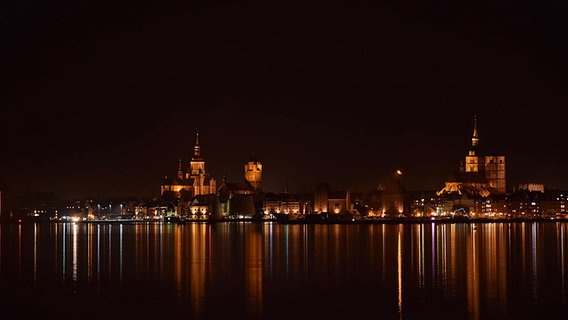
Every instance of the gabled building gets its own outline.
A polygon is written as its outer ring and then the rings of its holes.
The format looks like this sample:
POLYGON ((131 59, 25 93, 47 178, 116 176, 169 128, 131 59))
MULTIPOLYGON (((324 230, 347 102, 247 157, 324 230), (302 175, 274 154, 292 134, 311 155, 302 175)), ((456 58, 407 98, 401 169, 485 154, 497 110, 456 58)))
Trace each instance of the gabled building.
POLYGON ((350 192, 349 190, 332 190, 328 183, 319 183, 314 193, 314 213, 319 214, 343 214, 352 213, 353 211, 350 192))

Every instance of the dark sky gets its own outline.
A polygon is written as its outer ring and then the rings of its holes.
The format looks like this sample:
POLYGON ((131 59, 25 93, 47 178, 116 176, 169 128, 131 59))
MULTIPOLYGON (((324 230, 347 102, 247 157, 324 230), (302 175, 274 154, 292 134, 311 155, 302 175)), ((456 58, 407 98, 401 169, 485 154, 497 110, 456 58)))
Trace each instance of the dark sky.
POLYGON ((400 168, 408 190, 439 190, 470 147, 474 115, 478 120, 480 146, 485 152, 507 156, 508 187, 527 182, 543 183, 550 189, 568 189, 568 166, 566 110, 568 100, 567 79, 567 5, 565 1, 200 1, 170 2, 11 0, 0 3, 0 127, 1 141, 0 177, 13 192, 52 191, 66 197, 129 195, 148 197, 158 195, 162 175, 175 173, 179 157, 190 158, 198 131, 207 171, 220 182, 224 173, 229 181, 242 181, 244 164, 253 153, 264 165, 264 190, 274 192, 312 190, 319 181, 329 182, 332 188, 364 192, 375 188, 385 176, 400 168))

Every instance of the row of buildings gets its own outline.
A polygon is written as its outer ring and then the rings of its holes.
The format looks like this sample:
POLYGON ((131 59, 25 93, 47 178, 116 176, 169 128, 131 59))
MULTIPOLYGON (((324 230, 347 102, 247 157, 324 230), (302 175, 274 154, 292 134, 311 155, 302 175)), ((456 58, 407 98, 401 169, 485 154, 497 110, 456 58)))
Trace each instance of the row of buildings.
POLYGON ((476 117, 474 118, 471 146, 456 170, 451 173, 441 190, 423 191, 406 190, 402 182, 402 174, 399 170, 389 175, 379 182, 377 189, 362 193, 334 189, 327 183, 319 183, 313 192, 298 194, 263 192, 262 185, 262 163, 253 156, 244 164, 243 181, 229 182, 224 179, 216 189, 216 181, 208 177, 205 170, 205 163, 200 154, 199 140, 197 135, 194 154, 185 173, 180 162, 177 177, 170 179, 166 178, 161 187, 161 198, 172 203, 168 212, 174 215, 187 216, 194 218, 205 217, 210 214, 219 217, 245 217, 283 215, 296 216, 320 215, 328 218, 372 218, 376 219, 398 217, 453 217, 458 216, 496 218, 527 217, 554 217, 563 216, 567 213, 566 208, 567 192, 560 190, 548 190, 539 184, 529 184, 517 186, 508 193, 506 175, 506 159, 504 155, 484 154, 480 148, 476 117))
POLYGON ((420 217, 431 218, 469 217, 488 218, 501 218, 564 217, 566 213, 567 191, 549 190, 538 184, 521 185, 508 192, 506 180, 506 157, 502 155, 485 154, 480 150, 476 119, 474 118, 471 145, 461 164, 450 175, 441 190, 421 191, 406 190, 402 182, 402 174, 399 170, 389 175, 379 182, 377 189, 366 192, 352 192, 348 190, 337 190, 324 182, 318 184, 313 192, 301 193, 277 193, 264 191, 262 187, 263 165, 254 155, 245 162, 242 181, 227 181, 225 176, 219 184, 208 174, 197 134, 192 157, 185 167, 183 161, 179 159, 177 174, 164 177, 160 187, 160 195, 151 200, 129 199, 85 200, 56 205, 56 199, 47 197, 24 200, 18 216, 48 217, 54 219, 185 219, 193 220, 265 218, 284 217, 292 219, 374 219, 420 217))

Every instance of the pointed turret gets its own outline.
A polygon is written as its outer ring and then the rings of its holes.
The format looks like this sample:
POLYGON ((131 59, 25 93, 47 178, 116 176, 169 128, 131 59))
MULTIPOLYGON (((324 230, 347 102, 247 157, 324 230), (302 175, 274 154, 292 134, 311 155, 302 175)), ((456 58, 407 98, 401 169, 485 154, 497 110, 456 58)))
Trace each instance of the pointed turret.
POLYGON ((200 156, 200 151, 199 138, 199 134, 197 131, 196 136, 196 142, 194 148, 194 158, 199 158, 200 156))
POLYGON ((477 131, 476 116, 474 116, 474 121, 472 141, 472 147, 475 148, 478 146, 479 140, 477 131))

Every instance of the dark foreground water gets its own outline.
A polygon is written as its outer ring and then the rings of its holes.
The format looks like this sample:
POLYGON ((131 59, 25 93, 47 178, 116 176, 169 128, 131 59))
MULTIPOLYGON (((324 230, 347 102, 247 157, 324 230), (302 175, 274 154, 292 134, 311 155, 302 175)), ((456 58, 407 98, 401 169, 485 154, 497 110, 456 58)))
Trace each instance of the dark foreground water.
POLYGON ((568 224, 564 222, 450 224, 290 225, 271 223, 224 222, 215 224, 198 223, 182 225, 162 223, 118 224, 33 223, 0 225, 0 319, 294 319, 535 319, 568 319, 567 295, 568 275, 568 224))

